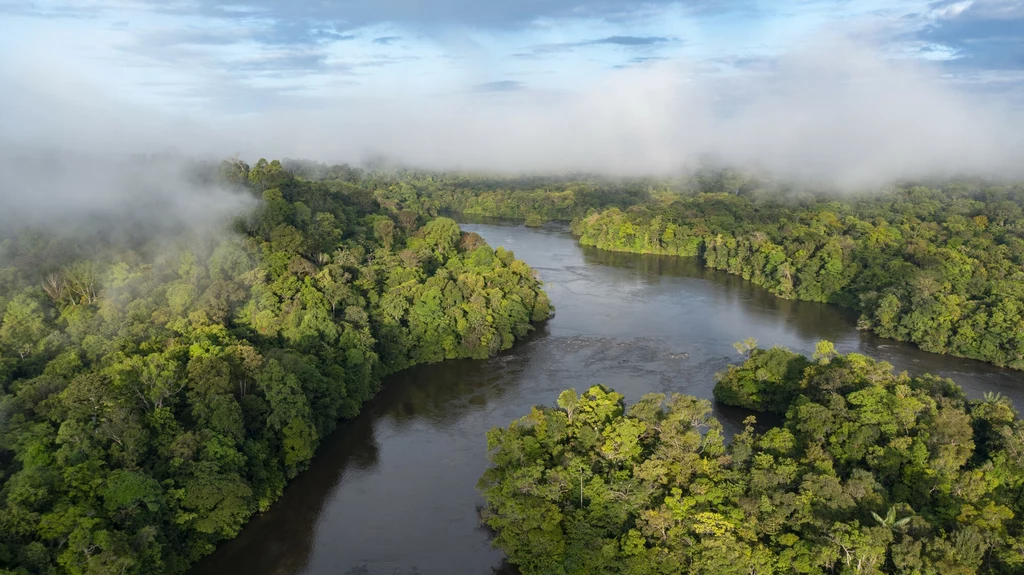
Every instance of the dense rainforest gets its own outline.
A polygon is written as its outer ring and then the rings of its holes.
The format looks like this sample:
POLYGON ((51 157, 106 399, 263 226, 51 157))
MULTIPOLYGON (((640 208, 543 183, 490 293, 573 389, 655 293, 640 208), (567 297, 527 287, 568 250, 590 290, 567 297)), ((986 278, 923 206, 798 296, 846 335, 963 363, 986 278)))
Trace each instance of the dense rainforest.
POLYGON ((267 509, 291 478, 308 465, 320 441, 341 419, 354 417, 388 374, 415 364, 454 358, 484 358, 509 347, 552 311, 532 269, 505 249, 493 249, 446 217, 430 218, 379 203, 365 174, 342 165, 308 175, 299 167, 261 160, 251 167, 237 160, 199 168, 189 177, 241 190, 252 205, 213 233, 184 229, 154 234, 125 215, 66 229, 31 228, 5 231, 0 241, 0 574, 55 574, 85 575, 179 573, 223 540, 234 536, 253 513, 267 509))
POLYGON ((586 215, 594 210, 616 207, 624 209, 648 201, 652 194, 669 190, 669 184, 645 180, 613 180, 582 175, 558 177, 503 177, 456 173, 442 173, 400 170, 373 174, 370 179, 376 196, 382 205, 393 208, 397 206, 428 216, 456 213, 523 220, 532 225, 538 225, 551 220, 569 220, 586 215))
POLYGON ((888 338, 912 342, 927 351, 977 359, 1016 369, 1024 369, 1024 186, 969 181, 922 185, 906 185, 859 193, 828 192, 749 177, 735 171, 706 169, 676 180, 492 180, 452 175, 397 174, 374 184, 381 201, 410 206, 424 215, 453 211, 526 220, 529 226, 548 220, 572 220, 572 230, 582 244, 606 250, 700 258, 702 265, 741 276, 784 298, 833 303, 861 312, 859 326, 888 338))
POLYGON ((933 574, 1024 573, 1024 424, 1008 401, 995 393, 969 401, 959 386, 947 379, 894 373, 890 365, 856 354, 840 355, 825 341, 811 359, 780 348, 760 349, 750 340, 739 346, 747 360, 719 374, 714 396, 723 403, 784 415, 783 423, 764 429, 750 416, 745 429, 727 443, 709 401, 688 396, 652 394, 627 407, 621 395, 597 385, 580 395, 570 389, 558 396, 557 407, 539 407, 506 428, 494 428, 488 435, 492 465, 478 482, 487 502, 483 521, 496 532, 495 542, 524 575, 674 574, 933 574))

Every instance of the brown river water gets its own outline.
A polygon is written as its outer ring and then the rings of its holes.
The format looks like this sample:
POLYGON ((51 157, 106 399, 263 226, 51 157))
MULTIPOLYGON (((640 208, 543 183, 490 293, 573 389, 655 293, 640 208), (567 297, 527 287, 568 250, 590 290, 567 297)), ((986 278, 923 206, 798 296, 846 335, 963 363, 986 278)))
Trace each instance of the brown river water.
MULTIPOLYGON (((311 468, 293 480, 271 510, 253 518, 236 539, 226 543, 192 570, 192 575, 479 575, 515 572, 507 567, 477 518, 482 499, 474 486, 487 465, 485 433, 493 426, 505 426, 535 405, 553 405, 560 391, 603 383, 624 394, 630 402, 649 392, 679 392, 711 399, 715 373, 740 358, 731 344, 752 336, 764 347, 778 344, 809 355, 819 339, 832 340, 840 352, 858 351, 912 372, 930 372, 955 379, 973 396, 996 390, 1024 406, 1024 374, 973 361, 926 353, 913 347, 855 330, 856 315, 831 305, 782 300, 740 278, 700 267, 695 259, 612 253, 579 246, 563 225, 534 229, 494 222, 463 224, 463 230, 479 232, 493 247, 503 246, 537 270, 558 313, 516 348, 489 360, 461 360, 414 368, 392 376, 363 412, 324 440, 311 468)), ((716 405, 716 414, 732 433, 748 413, 716 405)))

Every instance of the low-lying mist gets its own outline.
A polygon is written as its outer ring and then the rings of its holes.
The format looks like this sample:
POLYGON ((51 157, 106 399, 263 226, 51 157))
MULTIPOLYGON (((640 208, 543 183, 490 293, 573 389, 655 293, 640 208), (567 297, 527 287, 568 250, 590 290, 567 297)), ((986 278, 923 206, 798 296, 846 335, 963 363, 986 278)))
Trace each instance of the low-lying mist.
POLYGON ((171 234, 184 230, 218 230, 232 217, 243 214, 245 209, 255 203, 254 198, 240 190, 231 190, 208 177, 214 167, 184 157, 169 155, 152 156, 138 155, 90 154, 58 149, 17 152, 5 151, 0 157, 0 169, 5 176, 1 187, 3 209, 0 213, 0 230, 11 231, 26 227, 38 227, 57 232, 72 232, 81 227, 102 228, 136 228, 142 234, 171 234))
POLYGON ((605 77, 572 90, 523 89, 502 93, 476 93, 458 89, 430 95, 377 94, 371 97, 307 101, 302 106, 274 107, 251 115, 124 106, 92 84, 81 90, 48 88, 40 71, 18 76, 11 102, 0 115, 4 164, 16 174, 1 185, 5 216, 0 223, 103 210, 133 214, 148 208, 138 203, 139 189, 160 189, 159 219, 202 221, 235 208, 239 196, 182 185, 163 169, 130 169, 128 178, 102 164, 55 173, 12 162, 14 148, 53 146, 89 151, 95 155, 160 151, 172 147, 185 153, 224 157, 239 153, 245 159, 292 157, 338 163, 382 156, 414 167, 526 173, 592 172, 609 175, 672 175, 710 157, 724 165, 848 188, 872 186, 898 179, 959 176, 1024 177, 1022 112, 1006 97, 964 88, 943 77, 938 68, 915 60, 886 58, 863 45, 845 41, 822 41, 785 56, 725 72, 678 60, 609 71, 605 77))
POLYGON ((782 178, 814 179, 845 187, 877 184, 895 179, 959 175, 1019 178, 1024 172, 1021 156, 1024 128, 1020 111, 995 96, 959 90, 919 63, 884 59, 849 44, 831 44, 826 48, 793 54, 757 70, 710 76, 683 62, 668 62, 612 72, 601 81, 568 93, 522 91, 505 94, 439 96, 421 106, 400 98, 349 103, 337 109, 270 113, 251 142, 274 142, 270 148, 305 157, 354 157, 367 152, 385 154, 413 164, 432 167, 537 172, 580 170, 622 175, 668 174, 711 157, 716 163, 766 171, 782 178))

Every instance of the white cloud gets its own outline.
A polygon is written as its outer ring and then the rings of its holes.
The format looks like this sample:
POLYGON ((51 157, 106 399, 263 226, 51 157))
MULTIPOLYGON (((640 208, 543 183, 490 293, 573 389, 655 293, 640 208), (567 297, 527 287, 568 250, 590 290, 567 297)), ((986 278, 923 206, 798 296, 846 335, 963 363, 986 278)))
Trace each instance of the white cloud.
POLYGON ((35 82, 33 95, 12 101, 0 114, 0 132, 19 141, 129 153, 174 147, 182 151, 225 156, 239 151, 246 157, 303 157, 328 161, 357 161, 374 152, 430 167, 541 171, 579 169, 621 173, 667 172, 710 152, 734 163, 763 166, 786 174, 853 183, 954 172, 1020 175, 1021 118, 995 96, 958 91, 929 68, 911 61, 880 58, 859 44, 821 42, 777 60, 773 65, 724 77, 698 73, 693 62, 657 62, 631 69, 606 72, 603 77, 568 90, 477 94, 454 88, 428 96, 396 90, 385 96, 340 98, 312 109, 281 107, 243 116, 229 115, 201 120, 113 103, 96 86, 35 82))
POLYGON ((935 8, 928 13, 930 17, 938 19, 950 19, 955 18, 971 7, 975 3, 974 0, 966 0, 940 6, 935 8))
POLYGON ((621 173, 666 172, 709 153, 740 164, 764 166, 788 174, 856 183, 958 170, 986 174, 1019 174, 1022 122, 1000 95, 960 91, 932 64, 920 61, 923 46, 940 61, 959 55, 919 42, 881 46, 882 56, 866 46, 877 39, 868 23, 890 26, 905 7, 849 26, 828 25, 828 37, 842 37, 854 29, 860 42, 815 40, 814 25, 827 11, 762 24, 733 23, 732 29, 748 33, 741 50, 729 51, 728 42, 701 36, 684 13, 667 11, 665 21, 623 24, 580 20, 513 33, 463 29, 432 37, 389 25, 366 28, 349 37, 298 46, 256 42, 257 32, 270 30, 263 21, 232 21, 237 41, 219 45, 205 27, 185 35, 151 13, 132 27, 81 31, 82 23, 13 18, 0 24, 0 83, 8 89, 0 113, 0 147, 59 146, 122 153, 173 148, 195 154, 309 158, 330 161, 358 161, 373 152, 432 167, 519 170, 585 169, 621 173), (589 47, 534 59, 509 56, 534 46, 555 43, 589 47), (626 35, 682 39, 639 47, 610 43, 587 45, 595 39, 626 35), (181 40, 169 50, 143 40, 157 33, 181 40), (374 37, 403 36, 393 45, 373 44, 374 37), (304 58, 319 58, 314 69, 302 69, 304 58), (522 88, 515 90, 479 90, 479 86, 522 88), (14 46, 32 57, 14 58, 14 46), (612 70, 612 64, 628 64, 628 69, 612 70))

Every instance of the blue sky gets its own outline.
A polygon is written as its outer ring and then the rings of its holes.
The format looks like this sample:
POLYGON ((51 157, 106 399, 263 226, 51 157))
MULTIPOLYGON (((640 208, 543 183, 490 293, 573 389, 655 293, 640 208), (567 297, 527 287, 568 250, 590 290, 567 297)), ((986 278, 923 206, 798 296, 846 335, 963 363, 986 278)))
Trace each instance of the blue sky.
POLYGON ((704 74, 728 74, 770 65, 774 59, 827 32, 860 37, 891 57, 931 61, 949 80, 985 90, 1018 91, 1024 83, 1024 2, 1013 0, 969 0, 926 2, 903 0, 689 0, 683 1, 571 0, 482 1, 478 0, 293 0, 172 0, 168 2, 125 0, 0 0, 0 46, 5 67, 41 58, 60 65, 121 101, 203 111, 250 113, 282 105, 316 106, 317 102, 342 97, 400 93, 428 95, 462 91, 567 90, 614 70, 680 58, 697 65, 704 74))
POLYGON ((353 161, 380 153, 431 166, 521 170, 582 169, 638 172, 665 171, 707 154, 787 172, 852 180, 960 170, 989 173, 1013 166, 1021 172, 1024 96, 1024 0, 650 0, 639 2, 624 0, 347 0, 0 0, 0 146, 55 145, 101 150, 175 149, 217 155, 310 157, 327 161, 353 161))

